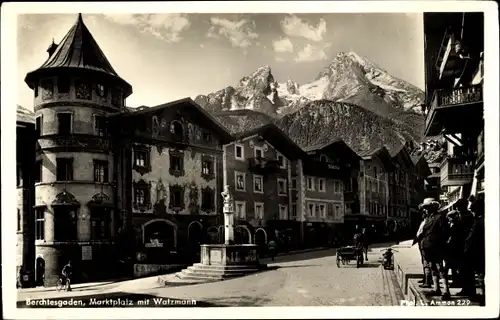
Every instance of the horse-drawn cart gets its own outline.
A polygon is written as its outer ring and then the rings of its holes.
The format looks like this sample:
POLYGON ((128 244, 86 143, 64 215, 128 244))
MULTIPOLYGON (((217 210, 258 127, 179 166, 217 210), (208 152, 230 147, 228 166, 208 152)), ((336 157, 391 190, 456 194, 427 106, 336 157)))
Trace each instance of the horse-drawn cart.
POLYGON ((356 267, 359 268, 363 263, 363 250, 362 248, 358 248, 354 246, 347 246, 345 247, 341 247, 337 249, 336 256, 336 261, 337 267, 340 267, 341 263, 343 265, 347 265, 351 261, 356 261, 356 267))

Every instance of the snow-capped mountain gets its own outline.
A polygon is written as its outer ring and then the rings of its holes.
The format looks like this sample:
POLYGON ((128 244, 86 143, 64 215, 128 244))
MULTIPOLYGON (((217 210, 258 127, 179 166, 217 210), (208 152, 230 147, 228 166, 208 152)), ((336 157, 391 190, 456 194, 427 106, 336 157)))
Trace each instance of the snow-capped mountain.
POLYGON ((304 140, 302 136, 307 132, 320 132, 316 137, 323 142, 338 137, 342 138, 356 150, 375 147, 386 144, 390 147, 396 147, 398 143, 410 140, 418 143, 422 135, 424 119, 420 112, 420 105, 424 99, 424 93, 413 85, 392 76, 381 68, 353 52, 338 54, 312 81, 300 85, 292 79, 277 81, 271 71, 270 66, 262 66, 250 75, 241 79, 235 87, 229 86, 216 92, 195 97, 195 101, 215 116, 233 132, 254 128, 260 124, 265 114, 266 121, 274 121, 298 143, 304 147, 315 142, 308 139, 304 140), (319 119, 314 114, 322 114, 319 119))
POLYGON ((211 94, 196 96, 195 101, 208 110, 217 112, 222 111, 247 109, 259 111, 272 115, 287 114, 294 111, 309 102, 323 99, 338 102, 354 103, 383 116, 387 116, 396 110, 413 110, 420 113, 419 105, 423 102, 424 94, 421 90, 410 84, 394 77, 378 66, 353 52, 345 53, 340 52, 329 65, 319 72, 316 78, 305 84, 300 85, 291 79, 281 82, 277 82, 269 66, 262 66, 250 75, 241 79, 235 87, 230 86, 211 94))

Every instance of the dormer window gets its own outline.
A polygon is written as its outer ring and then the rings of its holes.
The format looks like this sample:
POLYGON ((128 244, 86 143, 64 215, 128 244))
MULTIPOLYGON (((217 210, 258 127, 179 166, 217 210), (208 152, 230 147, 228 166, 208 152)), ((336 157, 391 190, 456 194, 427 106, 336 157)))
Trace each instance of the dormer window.
POLYGON ((179 121, 172 121, 171 125, 170 126, 170 132, 172 133, 174 141, 182 141, 184 137, 184 129, 182 125, 179 121))

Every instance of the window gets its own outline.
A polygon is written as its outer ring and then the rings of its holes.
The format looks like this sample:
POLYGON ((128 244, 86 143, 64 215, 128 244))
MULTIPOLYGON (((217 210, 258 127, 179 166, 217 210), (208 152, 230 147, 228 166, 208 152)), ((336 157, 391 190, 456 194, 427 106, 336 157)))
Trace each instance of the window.
POLYGON ((212 139, 211 133, 209 132, 204 132, 203 135, 203 140, 206 142, 210 142, 212 139))
POLYGON ((292 190, 297 190, 297 178, 292 178, 292 190))
POLYGON ((235 201, 236 213, 236 218, 239 219, 245 220, 246 218, 246 202, 244 201, 235 201))
POLYGON ((352 192, 353 188, 352 187, 353 182, 352 178, 350 178, 347 180, 347 184, 346 182, 344 190, 346 192, 352 192))
POLYGON ((173 140, 176 141, 182 141, 184 138, 184 129, 182 125, 179 121, 172 121, 170 128, 171 133, 173 136, 173 140))
POLYGON ((38 160, 35 165, 35 183, 42 182, 42 160, 38 160))
POLYGON ((319 207, 319 213, 320 217, 325 218, 326 218, 326 206, 323 204, 321 204, 317 207, 319 207))
POLYGON ((202 163, 202 175, 206 176, 210 176, 213 175, 213 162, 210 160, 203 160, 202 163))
POLYGON ((20 209, 17 209, 17 231, 21 231, 21 214, 20 209))
POLYGON ((146 203, 146 198, 147 200, 146 194, 146 190, 145 190, 141 188, 136 188, 135 193, 135 200, 134 202, 139 205, 145 205, 146 203))
POLYGON ((335 216, 336 218, 340 218, 342 213, 341 214, 341 209, 340 205, 335 205, 335 216))
POLYGON ((107 97, 107 88, 102 84, 97 84, 97 95, 100 97, 107 97))
POLYGON ((44 240, 44 235, 45 221, 44 217, 45 213, 45 208, 36 208, 35 211, 36 218, 35 221, 35 239, 38 240, 44 240))
POLYGON ((36 116, 35 128, 37 136, 41 136, 43 133, 42 134, 43 120, 42 115, 41 115, 37 117, 36 116))
POLYGON ((260 220, 264 219, 264 203, 256 203, 258 202, 254 203, 254 208, 255 218, 260 220))
POLYGON ((286 169, 286 162, 285 158, 282 154, 278 153, 277 155, 277 159, 279 163, 280 168, 284 169, 285 167, 286 169))
POLYGON ((106 118, 102 116, 95 116, 94 119, 94 133, 99 136, 105 136, 106 134, 106 118))
POLYGON ((94 210, 91 214, 91 239, 95 240, 99 240, 108 239, 110 232, 110 221, 109 212, 105 208, 100 210, 94 210))
POLYGON ((106 161, 98 160, 94 160, 94 181, 97 182, 106 183, 109 181, 108 166, 108 162, 106 161))
POLYGON ((145 150, 136 150, 138 149, 134 150, 134 162, 135 166, 140 167, 144 167, 148 166, 148 152, 145 150))
POLYGON ((58 77, 57 83, 58 89, 58 93, 69 93, 71 84, 70 79, 67 77, 58 77))
POLYGON ((211 188, 207 187, 207 188, 202 189, 202 201, 201 206, 202 210, 207 211, 212 211, 215 209, 214 202, 214 192, 211 188))
POLYGON ((235 173, 235 189, 239 191, 244 191, 246 190, 245 175, 244 173, 236 172, 235 173))
POLYGON ((59 113, 57 114, 58 122, 58 132, 60 135, 64 135, 71 134, 72 124, 72 114, 70 113, 59 113))
POLYGON ((61 158, 60 158, 56 160, 57 171, 56 176, 57 181, 72 181, 73 179, 73 159, 61 158))
POLYGON ((65 207, 58 207, 54 209, 54 240, 59 241, 77 240, 77 215, 74 209, 65 207))
POLYGON ((278 178, 278 194, 281 195, 286 195, 287 193, 287 184, 285 179, 278 178))
POLYGON ((377 192, 377 183, 374 181, 372 184, 372 190, 373 192, 377 192))
POLYGON ((308 177, 307 180, 307 189, 310 191, 314 191, 315 189, 314 182, 314 178, 312 177, 308 177))
POLYGON ((325 192, 325 179, 321 178, 319 179, 318 180, 318 191, 323 192, 325 192))
POLYGON ((253 189, 254 193, 263 193, 263 177, 259 175, 254 175, 253 178, 253 189))
POLYGON ((170 207, 177 208, 183 207, 184 201, 184 195, 183 188, 178 186, 173 186, 171 187, 170 188, 170 207))
POLYGON ((242 160, 244 159, 244 150, 242 145, 235 145, 235 159, 242 160))
POLYGON ((297 216, 297 204, 293 203, 291 207, 291 218, 296 218, 297 216))
POLYGON ((314 204, 310 203, 308 206, 309 212, 309 214, 311 217, 314 216, 314 206, 315 208, 314 204))
POLYGON ((340 193, 340 185, 338 180, 335 180, 334 183, 334 193, 340 193))
POLYGON ((263 148, 259 147, 254 147, 254 154, 255 158, 262 158, 264 157, 264 153, 263 148))
POLYGON ((22 168, 20 163, 17 163, 16 166, 16 186, 20 187, 21 185, 22 187, 22 168))
POLYGON ((178 155, 170 154, 170 171, 179 172, 181 172, 183 169, 183 157, 180 155, 178 155))
POLYGON ((319 205, 315 205, 315 217, 320 217, 320 207, 319 205))
POLYGON ((280 220, 287 220, 288 218, 288 209, 286 205, 279 205, 279 216, 280 220))

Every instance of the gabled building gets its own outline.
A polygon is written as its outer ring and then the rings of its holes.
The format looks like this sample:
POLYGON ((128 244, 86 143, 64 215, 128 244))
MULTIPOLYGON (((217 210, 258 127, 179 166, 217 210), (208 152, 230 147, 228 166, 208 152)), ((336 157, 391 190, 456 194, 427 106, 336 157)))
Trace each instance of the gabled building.
POLYGON ((350 215, 354 212, 359 212, 358 184, 357 179, 359 172, 359 156, 340 138, 320 145, 312 146, 305 149, 308 155, 304 162, 304 220, 304 240, 307 245, 324 245, 332 242, 336 236, 346 231, 343 230, 346 213, 350 215))
POLYGON ((224 155, 223 162, 224 180, 223 185, 230 185, 234 191, 235 205, 235 220, 236 224, 235 233, 235 242, 240 243, 254 243, 265 246, 272 239, 279 240, 280 245, 292 245, 300 243, 300 226, 302 207, 301 182, 303 178, 301 159, 305 157, 303 150, 298 146, 280 129, 274 124, 268 124, 252 130, 235 134, 234 141, 224 146, 224 155))
POLYGON ((387 148, 385 146, 359 153, 361 158, 360 165, 359 183, 360 189, 360 214, 363 218, 365 222, 362 226, 369 227, 374 237, 379 237, 383 232, 385 223, 390 214, 390 201, 390 187, 388 178, 393 169, 393 164, 392 159, 387 148))
POLYGON ((443 135, 447 142, 447 155, 440 165, 440 183, 442 192, 440 198, 443 203, 443 210, 449 209, 456 200, 484 192, 484 129, 483 108, 484 16, 482 12, 424 13, 425 57, 426 79, 426 107, 425 136, 443 135))
POLYGON ((411 201, 411 177, 413 174, 415 166, 411 158, 406 144, 404 144, 389 151, 392 158, 393 166, 394 166, 392 171, 389 175, 389 208, 388 217, 393 220, 399 221, 400 225, 408 225, 409 212, 411 201))

